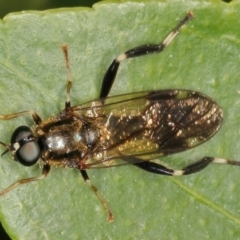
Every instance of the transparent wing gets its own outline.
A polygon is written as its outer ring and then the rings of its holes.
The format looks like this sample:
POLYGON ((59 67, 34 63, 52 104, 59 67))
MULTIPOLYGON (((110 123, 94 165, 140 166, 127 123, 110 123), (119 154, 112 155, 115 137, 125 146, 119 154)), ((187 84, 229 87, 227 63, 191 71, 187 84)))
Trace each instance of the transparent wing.
POLYGON ((100 136, 98 144, 89 153, 89 158, 86 162, 87 168, 122 164, 120 161, 112 161, 120 158, 127 162, 131 162, 131 155, 134 159, 149 160, 158 157, 183 151, 195 147, 211 138, 217 132, 221 125, 223 117, 221 108, 210 98, 198 92, 194 92, 186 90, 163 90, 161 91, 143 92, 116 96, 91 102, 78 106, 72 108, 75 115, 85 121, 89 122, 99 129, 100 136))

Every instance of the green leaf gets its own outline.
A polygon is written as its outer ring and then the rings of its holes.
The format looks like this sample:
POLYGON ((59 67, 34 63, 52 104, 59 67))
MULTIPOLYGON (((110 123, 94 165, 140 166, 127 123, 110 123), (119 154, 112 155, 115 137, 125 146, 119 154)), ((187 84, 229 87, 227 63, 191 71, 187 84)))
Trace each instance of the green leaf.
MULTIPOLYGON (((222 106, 224 113, 224 122, 220 131, 208 142, 194 149, 161 159, 164 163, 177 169, 205 156, 212 156, 240 160, 239 147, 240 91, 240 75, 239 71, 240 57, 240 1, 233 1, 229 4, 218 1, 191 1, 169 0, 165 1, 115 1, 96 4, 93 9, 85 8, 61 9, 42 12, 28 12, 9 15, 2 20, 0 27, 0 94, 1 114, 8 114, 26 110, 34 110, 44 119, 61 111, 64 107, 66 87, 66 73, 64 59, 60 47, 64 43, 68 44, 73 83, 72 96, 72 104, 75 105, 98 97, 102 78, 107 68, 113 59, 125 51, 142 44, 151 43, 160 43, 190 9, 195 13, 195 19, 188 23, 163 53, 127 60, 122 63, 111 95, 154 89, 178 88, 189 89, 202 92, 210 96, 222 106)), ((0 198, 0 219, 11 238, 16 239, 176 239, 236 239, 240 234, 240 192, 239 177, 240 171, 237 167, 213 165, 202 172, 184 177, 165 177, 147 173, 131 166, 88 171, 90 178, 110 205, 115 217, 115 223, 106 223, 107 215, 101 204, 83 180, 77 170, 54 168, 46 179, 18 187, 0 198)), ((16 180, 41 174, 41 168, 37 165, 31 168, 26 168, 12 161, 9 153, 0 158, 0 189, 4 189, 16 180)), ((12 132, 17 126, 24 125, 33 126, 33 120, 28 116, 1 122, 0 129, 2 142, 8 143, 12 132)))

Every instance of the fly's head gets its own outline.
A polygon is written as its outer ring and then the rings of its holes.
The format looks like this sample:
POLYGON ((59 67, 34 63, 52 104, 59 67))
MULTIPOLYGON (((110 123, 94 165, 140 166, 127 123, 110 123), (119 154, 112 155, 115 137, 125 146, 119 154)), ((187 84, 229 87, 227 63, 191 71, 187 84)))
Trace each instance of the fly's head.
POLYGON ((11 137, 11 141, 9 145, 2 142, 0 142, 6 149, 6 151, 2 153, 1 157, 2 156, 9 151, 12 153, 14 160, 20 162, 22 165, 27 166, 31 166, 35 164, 38 160, 40 156, 40 148, 37 142, 34 138, 33 134, 30 128, 26 126, 21 126, 17 128, 16 128, 11 137))

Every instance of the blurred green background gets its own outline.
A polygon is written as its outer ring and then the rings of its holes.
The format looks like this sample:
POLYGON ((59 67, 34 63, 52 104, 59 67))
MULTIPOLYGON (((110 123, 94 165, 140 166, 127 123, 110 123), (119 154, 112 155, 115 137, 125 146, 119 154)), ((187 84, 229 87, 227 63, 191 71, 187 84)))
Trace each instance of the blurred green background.
POLYGON ((63 0, 33 0, 35 1, 23 0, 19 1, 15 0, 0 0, 0 17, 2 18, 7 14, 12 12, 16 12, 28 10, 39 10, 39 11, 48 9, 66 7, 71 7, 86 6, 90 7, 95 3, 100 1, 94 0, 69 0, 71 1, 63 0))
MULTIPOLYGON (((95 3, 100 1, 94 0, 73 0, 69 1, 65 0, 33 0, 35 1, 23 0, 20 1, 16 0, 0 0, 0 17, 2 18, 9 13, 16 12, 31 10, 36 10, 40 11, 50 9, 57 8, 70 7, 74 7, 85 6, 90 7, 95 3)), ((3 229, 1 223, 0 226, 0 239, 3 240, 8 240, 10 239, 3 229)))

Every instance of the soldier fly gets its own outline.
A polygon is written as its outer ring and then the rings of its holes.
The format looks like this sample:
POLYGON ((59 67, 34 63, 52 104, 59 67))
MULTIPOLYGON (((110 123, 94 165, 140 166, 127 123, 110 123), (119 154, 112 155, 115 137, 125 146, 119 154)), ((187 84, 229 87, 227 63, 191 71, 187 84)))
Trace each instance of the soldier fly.
POLYGON ((108 213, 108 221, 113 221, 114 217, 106 202, 100 194, 95 186, 91 183, 86 170, 90 168, 96 168, 130 164, 152 173, 173 176, 178 176, 195 173, 205 168, 208 164, 213 163, 240 165, 239 162, 210 157, 206 157, 180 170, 174 170, 152 161, 156 158, 184 151, 197 146, 210 139, 220 128, 223 118, 222 110, 215 101, 202 93, 189 90, 177 90, 179 89, 140 92, 108 97, 112 85, 114 81, 121 61, 128 58, 132 58, 144 55, 162 52, 177 34, 184 24, 194 17, 189 11, 173 31, 169 34, 161 44, 149 44, 136 47, 118 56, 110 65, 103 79, 99 99, 76 106, 71 106, 70 93, 72 82, 70 71, 67 45, 62 46, 65 59, 68 78, 67 83, 65 109, 57 115, 43 121, 35 111, 25 111, 7 115, 0 115, 0 119, 7 120, 29 114, 31 115, 36 125, 33 131, 28 126, 20 126, 12 133, 10 144, 0 143, 7 149, 2 155, 9 151, 12 153, 14 160, 25 166, 33 166, 40 158, 43 163, 42 176, 22 179, 14 183, 0 193, 2 196, 19 185, 42 179, 46 177, 50 170, 51 166, 69 167, 78 169, 84 179, 95 193, 108 213))

